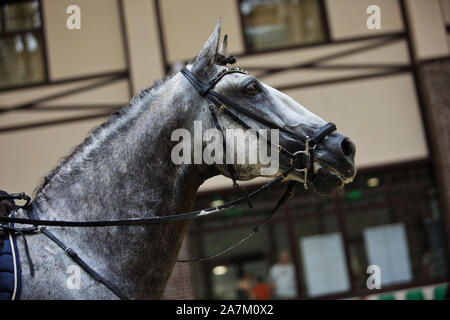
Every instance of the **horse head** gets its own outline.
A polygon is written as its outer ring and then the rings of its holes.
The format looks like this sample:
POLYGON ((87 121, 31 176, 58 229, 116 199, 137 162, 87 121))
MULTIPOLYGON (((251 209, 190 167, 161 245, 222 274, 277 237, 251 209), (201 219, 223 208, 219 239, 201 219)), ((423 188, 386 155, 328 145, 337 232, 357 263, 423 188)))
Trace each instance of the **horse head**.
MULTIPOLYGON (((323 119, 308 110, 286 94, 260 81, 252 75, 248 75, 240 69, 233 69, 229 73, 226 64, 236 62, 235 58, 226 54, 227 35, 220 44, 220 20, 196 58, 187 67, 193 75, 203 83, 209 84, 215 92, 226 98, 239 108, 241 112, 237 112, 235 117, 223 112, 210 112, 211 99, 203 99, 199 119, 209 118, 209 122, 215 124, 223 130, 243 128, 243 123, 254 129, 267 128, 267 122, 284 131, 279 131, 279 148, 289 150, 294 154, 299 152, 305 148, 304 143, 309 137, 313 137, 326 123, 323 119)), ((355 144, 346 136, 334 130, 329 131, 310 149, 312 157, 308 175, 304 174, 303 170, 294 170, 286 176, 286 180, 294 180, 303 182, 308 179, 308 183, 319 194, 330 194, 340 189, 347 183, 351 182, 355 176, 355 144)), ((255 163, 233 163, 232 167, 238 180, 247 180, 261 175, 261 169, 264 165, 259 161, 255 163)), ((275 176, 279 174, 291 164, 293 160, 280 153, 279 168, 269 176, 275 176)), ((230 165, 222 165, 217 165, 221 174, 230 177, 230 165)), ((222 108, 227 108, 226 102, 222 108)), ((200 92, 202 88, 197 88, 200 92)))

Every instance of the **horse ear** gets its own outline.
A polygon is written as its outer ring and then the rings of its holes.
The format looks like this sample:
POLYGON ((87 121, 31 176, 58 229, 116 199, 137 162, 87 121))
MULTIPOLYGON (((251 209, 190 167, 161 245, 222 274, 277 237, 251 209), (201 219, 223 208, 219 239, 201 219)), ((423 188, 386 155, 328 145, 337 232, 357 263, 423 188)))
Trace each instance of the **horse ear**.
POLYGON ((219 18, 216 26, 214 30, 204 45, 198 56, 194 60, 192 72, 200 78, 208 79, 213 69, 218 53, 219 41, 220 35, 221 19, 219 18))

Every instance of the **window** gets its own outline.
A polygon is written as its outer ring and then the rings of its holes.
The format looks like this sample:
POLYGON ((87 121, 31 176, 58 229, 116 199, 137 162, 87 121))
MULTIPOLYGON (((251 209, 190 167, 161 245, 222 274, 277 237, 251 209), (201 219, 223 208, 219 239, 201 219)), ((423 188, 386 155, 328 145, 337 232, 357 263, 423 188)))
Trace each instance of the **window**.
POLYGON ((448 262, 446 252, 446 237, 442 217, 437 204, 437 195, 430 168, 425 165, 408 169, 397 170, 389 174, 371 175, 360 175, 353 186, 349 187, 343 205, 348 242, 347 244, 351 259, 351 269, 355 288, 365 288, 367 276, 366 267, 371 264, 379 265, 382 270, 382 288, 386 285, 406 283, 410 281, 431 279, 448 275, 448 262), (395 266, 387 256, 395 256, 395 266), (373 179, 377 179, 379 183, 373 184, 373 179), (382 202, 381 193, 386 194, 382 202))
POLYGON ((314 0, 240 0, 240 7, 245 39, 248 51, 259 51, 296 45, 323 42, 326 40, 326 30, 324 18, 322 12, 322 2, 314 0))
MULTIPOLYGON (((415 282, 430 283, 449 276, 447 243, 448 239, 439 207, 436 188, 431 168, 428 163, 411 163, 397 167, 360 171, 353 183, 347 186, 344 195, 336 197, 320 197, 298 186, 294 197, 289 200, 259 233, 241 245, 214 260, 192 264, 196 297, 203 299, 237 299, 236 285, 241 278, 247 275, 254 285, 258 277, 268 280, 270 267, 277 261, 280 252, 288 250, 296 270, 296 279, 299 298, 308 298, 329 296, 352 297, 377 293, 367 288, 367 266, 378 265, 381 269, 381 284, 383 289, 394 286, 411 287, 415 282)), ((269 211, 285 190, 281 186, 252 201, 254 209, 250 210, 244 204, 224 214, 192 221, 189 229, 190 257, 206 256, 220 251, 249 233, 269 211)), ((199 196, 196 202, 196 209, 214 206, 235 199, 239 194, 222 191, 199 196)))
POLYGON ((300 247, 302 255, 303 268, 304 272, 307 291, 308 296, 318 296, 328 294, 344 292, 350 289, 343 242, 342 235, 338 232, 333 233, 323 234, 303 237, 300 238, 300 247))
POLYGON ((0 89, 45 81, 44 52, 42 34, 42 26, 39 1, 5 2, 0 3, 0 89))
MULTIPOLYGON (((196 297, 202 299, 238 299, 237 285, 245 276, 253 282, 259 278, 266 282, 270 268, 277 259, 280 251, 289 248, 289 240, 286 234, 285 224, 280 223, 272 223, 263 228, 253 237, 243 244, 220 256, 208 261, 191 264, 193 271, 196 297)), ((256 210, 251 210, 245 205, 230 210, 223 214, 193 221, 190 227, 190 257, 202 257, 217 253, 247 235, 269 212, 283 190, 279 190, 273 194, 268 194, 254 203, 256 210)), ((201 208, 218 205, 223 201, 227 202, 235 199, 237 193, 233 193, 201 197, 197 200, 196 207, 201 208)))

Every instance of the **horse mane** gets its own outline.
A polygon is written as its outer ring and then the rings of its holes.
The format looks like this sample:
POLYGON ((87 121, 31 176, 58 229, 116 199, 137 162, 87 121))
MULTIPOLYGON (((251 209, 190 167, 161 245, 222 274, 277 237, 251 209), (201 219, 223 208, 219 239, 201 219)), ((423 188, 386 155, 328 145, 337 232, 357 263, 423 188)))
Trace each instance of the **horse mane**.
POLYGON ((164 79, 155 81, 153 85, 144 89, 131 98, 130 102, 109 116, 107 120, 98 126, 92 129, 82 143, 78 145, 67 155, 59 159, 57 166, 53 169, 44 177, 42 182, 35 188, 34 193, 35 196, 44 191, 51 181, 57 176, 64 176, 63 169, 73 162, 74 170, 84 161, 88 159, 90 154, 98 149, 94 144, 111 138, 131 123, 144 111, 152 105, 154 100, 159 96, 159 91, 174 75, 168 75, 164 79))

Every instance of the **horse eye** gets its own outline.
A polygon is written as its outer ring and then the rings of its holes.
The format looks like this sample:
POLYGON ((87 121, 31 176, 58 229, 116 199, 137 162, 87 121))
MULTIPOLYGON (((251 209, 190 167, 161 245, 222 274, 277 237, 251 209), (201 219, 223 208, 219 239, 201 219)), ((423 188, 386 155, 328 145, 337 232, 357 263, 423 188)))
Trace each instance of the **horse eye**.
POLYGON ((256 95, 257 93, 261 91, 259 87, 256 82, 252 82, 248 84, 245 89, 245 92, 250 95, 256 95))

